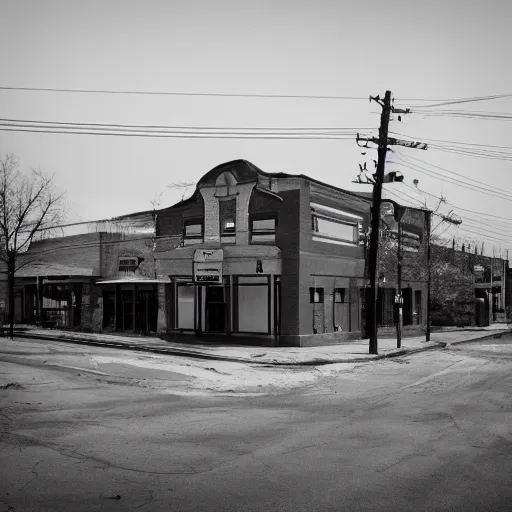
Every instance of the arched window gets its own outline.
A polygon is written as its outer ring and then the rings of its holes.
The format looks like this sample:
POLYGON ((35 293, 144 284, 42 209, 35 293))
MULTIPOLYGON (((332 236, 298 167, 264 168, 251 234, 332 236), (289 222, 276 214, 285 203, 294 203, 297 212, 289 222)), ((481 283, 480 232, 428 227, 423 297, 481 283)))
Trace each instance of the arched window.
POLYGON ((215 196, 218 197, 226 197, 238 194, 237 193, 236 186, 237 186, 237 182, 235 178, 231 172, 227 171, 218 176, 215 185, 216 189, 215 196))

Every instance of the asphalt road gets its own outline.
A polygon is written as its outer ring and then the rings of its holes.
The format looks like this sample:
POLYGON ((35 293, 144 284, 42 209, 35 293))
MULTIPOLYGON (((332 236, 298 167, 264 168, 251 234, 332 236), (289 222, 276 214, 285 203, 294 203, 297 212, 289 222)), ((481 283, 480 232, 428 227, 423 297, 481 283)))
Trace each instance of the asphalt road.
POLYGON ((256 368, 180 359, 179 365, 170 357, 149 358, 124 351, 25 340, 0 342, 0 511, 240 511, 465 511, 512 511, 512 338, 504 337, 404 357, 355 365, 342 364, 320 369, 256 368), (202 381, 212 374, 217 380, 202 381))

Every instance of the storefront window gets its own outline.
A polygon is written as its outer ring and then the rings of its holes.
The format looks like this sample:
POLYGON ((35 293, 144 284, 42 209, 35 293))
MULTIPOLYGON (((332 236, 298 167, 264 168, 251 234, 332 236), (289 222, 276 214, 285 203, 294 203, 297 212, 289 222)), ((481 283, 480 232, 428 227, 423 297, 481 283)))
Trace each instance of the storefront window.
POLYGON ((195 303, 194 286, 178 285, 177 289, 178 323, 177 327, 180 329, 195 329, 194 320, 194 307, 195 303))
POLYGON ((237 314, 237 328, 238 332, 256 333, 269 334, 269 285, 268 276, 239 276, 235 281, 235 286, 237 314))

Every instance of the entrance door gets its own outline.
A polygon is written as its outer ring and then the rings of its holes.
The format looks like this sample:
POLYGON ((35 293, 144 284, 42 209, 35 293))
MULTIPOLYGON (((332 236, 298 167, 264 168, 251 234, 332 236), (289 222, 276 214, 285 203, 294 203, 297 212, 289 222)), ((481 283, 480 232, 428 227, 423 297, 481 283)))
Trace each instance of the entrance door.
POLYGON ((224 286, 205 286, 205 331, 210 332, 226 332, 226 310, 225 290, 224 286))
POLYGON ((422 304, 421 303, 421 290, 416 290, 415 293, 415 311, 413 314, 415 318, 414 319, 414 323, 417 325, 421 325, 422 321, 421 308, 422 304))
POLYGON ((404 326, 413 324, 413 292, 412 288, 405 288, 402 290, 403 302, 403 324, 404 326))

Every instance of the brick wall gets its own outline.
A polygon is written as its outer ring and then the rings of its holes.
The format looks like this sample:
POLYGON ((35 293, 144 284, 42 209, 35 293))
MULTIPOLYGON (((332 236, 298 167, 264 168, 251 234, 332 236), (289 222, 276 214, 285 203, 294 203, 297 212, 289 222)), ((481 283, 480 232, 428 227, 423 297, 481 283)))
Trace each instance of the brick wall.
POLYGON ((183 221, 196 220, 203 222, 204 212, 204 202, 201 194, 197 193, 182 205, 165 209, 158 212, 156 223, 156 231, 158 238, 156 244, 156 251, 162 251, 171 250, 177 246, 183 233, 183 221))
POLYGON ((39 262, 47 262, 83 268, 92 268, 94 274, 100 275, 100 249, 101 233, 88 233, 90 234, 77 235, 38 241, 32 243, 24 258, 39 262))
POLYGON ((136 276, 147 278, 155 278, 155 266, 153 250, 153 238, 149 235, 132 235, 108 234, 104 233, 102 239, 102 272, 101 274, 103 278, 115 278, 119 276, 119 259, 128 257, 135 258, 144 258, 135 273, 136 276))
POLYGON ((299 333, 299 261, 300 217, 299 213, 300 195, 300 189, 281 192, 280 195, 283 199, 280 209, 276 237, 276 242, 282 251, 281 297, 281 335, 294 335, 299 333))
POLYGON ((249 206, 249 215, 266 214, 271 214, 278 215, 281 206, 281 202, 278 198, 260 191, 254 188, 250 201, 249 206))

